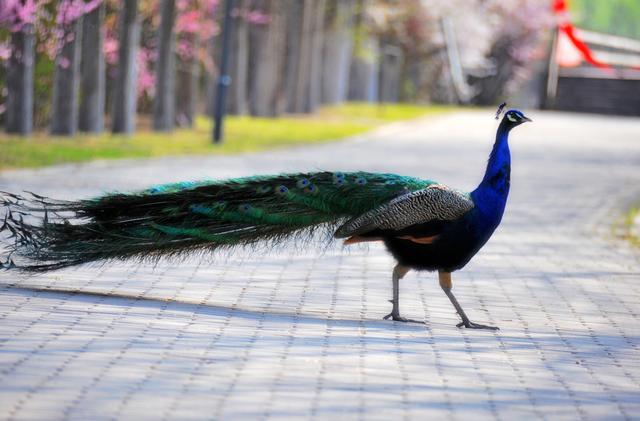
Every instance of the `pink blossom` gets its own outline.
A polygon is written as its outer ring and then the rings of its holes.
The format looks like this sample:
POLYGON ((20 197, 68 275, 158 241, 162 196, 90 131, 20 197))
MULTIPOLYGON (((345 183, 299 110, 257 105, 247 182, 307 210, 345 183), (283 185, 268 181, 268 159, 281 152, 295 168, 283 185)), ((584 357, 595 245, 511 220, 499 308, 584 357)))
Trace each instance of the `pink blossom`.
POLYGON ((102 3, 102 0, 92 0, 87 3, 84 4, 84 14, 87 14, 98 8, 102 3))
POLYGON ((220 0, 201 0, 201 5, 203 9, 208 16, 214 16, 218 13, 217 12, 220 5, 220 0))
POLYGON ((56 19, 56 23, 59 25, 67 25, 73 23, 85 13, 85 5, 83 0, 62 0, 58 6, 58 11, 56 19))
POLYGON ((244 17, 247 22, 251 24, 258 25, 265 25, 269 23, 270 19, 269 15, 257 10, 252 10, 247 13, 244 17))
POLYGON ((38 5, 36 4, 35 0, 26 0, 22 6, 17 8, 17 13, 19 20, 26 24, 35 22, 35 17, 38 9, 38 5))
POLYGON ((191 59, 194 55, 194 49, 191 41, 187 39, 179 40, 176 46, 176 51, 179 57, 183 59, 191 59))
POLYGON ((154 96, 155 78, 155 74, 152 69, 153 67, 153 62, 152 58, 154 55, 154 51, 143 47, 139 49, 137 57, 138 69, 137 91, 139 96, 145 94, 150 96, 154 96))
POLYGON ((57 62, 58 66, 62 68, 62 69, 66 69, 69 68, 70 64, 70 60, 66 57, 64 57, 60 56, 57 62))
POLYGON ((108 33, 104 40, 103 47, 103 51, 105 55, 106 62, 111 65, 115 65, 118 60, 118 55, 119 41, 114 37, 110 37, 108 33))
POLYGON ((231 16, 235 18, 241 18, 251 24, 260 25, 264 25, 270 23, 270 17, 262 11, 256 10, 250 10, 235 8, 231 10, 231 16))
POLYGON ((0 42, 0 61, 7 60, 10 58, 11 54, 11 49, 8 41, 4 41, 6 42, 0 42))
POLYGON ((3 0, 0 3, 0 26, 9 28, 11 32, 16 32, 22 30, 23 26, 27 24, 32 24, 35 22, 36 14, 38 10, 38 6, 34 0, 27 0, 23 2, 20 0, 3 0))
POLYGON ((200 38, 202 40, 207 40, 212 38, 220 33, 220 28, 218 24, 215 22, 211 21, 206 23, 206 24, 202 26, 199 32, 200 38))
POLYGON ((188 9, 191 4, 191 1, 187 0, 178 0, 176 3, 176 7, 178 11, 183 11, 188 9))
POLYGON ((193 10, 185 12, 179 15, 176 24, 176 31, 179 32, 195 33, 199 32, 201 24, 200 20, 201 18, 201 12, 197 10, 193 10))

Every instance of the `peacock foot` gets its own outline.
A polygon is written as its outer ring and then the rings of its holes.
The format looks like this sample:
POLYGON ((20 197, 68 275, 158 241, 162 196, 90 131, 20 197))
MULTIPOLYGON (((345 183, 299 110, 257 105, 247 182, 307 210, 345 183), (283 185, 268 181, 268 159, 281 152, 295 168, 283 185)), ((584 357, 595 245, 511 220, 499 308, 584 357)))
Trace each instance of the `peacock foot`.
POLYGON ((457 324, 458 329, 459 328, 464 326, 465 328, 476 329, 478 329, 499 330, 499 327, 495 326, 491 326, 485 325, 480 324, 469 321, 464 321, 457 324))
POLYGON ((393 312, 383 317, 384 320, 388 320, 390 318, 394 321, 398 321, 408 323, 414 323, 425 324, 425 322, 412 319, 410 319, 403 317, 398 314, 394 314, 393 312))

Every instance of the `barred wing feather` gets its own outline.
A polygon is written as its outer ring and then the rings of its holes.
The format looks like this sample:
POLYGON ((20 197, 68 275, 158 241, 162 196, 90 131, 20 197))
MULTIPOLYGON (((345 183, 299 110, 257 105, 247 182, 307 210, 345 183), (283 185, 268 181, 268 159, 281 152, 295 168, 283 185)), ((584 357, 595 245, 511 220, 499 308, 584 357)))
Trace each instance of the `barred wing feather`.
POLYGON ((351 219, 338 228, 335 234, 335 238, 344 238, 367 233, 376 229, 397 231, 413 225, 425 223, 436 220, 452 221, 459 218, 469 211, 474 207, 474 203, 468 195, 441 185, 433 185, 424 189, 408 193, 393 199, 372 210, 351 219))

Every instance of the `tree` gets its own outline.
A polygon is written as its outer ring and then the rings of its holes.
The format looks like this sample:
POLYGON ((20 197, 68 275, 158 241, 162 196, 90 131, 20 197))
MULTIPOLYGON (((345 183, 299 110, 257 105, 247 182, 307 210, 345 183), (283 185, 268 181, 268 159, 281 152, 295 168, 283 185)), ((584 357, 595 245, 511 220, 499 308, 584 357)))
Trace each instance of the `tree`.
POLYGON ((22 135, 31 135, 33 128, 34 78, 35 56, 35 34, 34 27, 36 7, 32 1, 16 1, 11 4, 4 5, 0 19, 0 23, 9 27, 11 31, 10 48, 10 54, 7 66, 7 74, 6 131, 10 133, 18 133, 22 135))
POLYGON ((324 29, 324 21, 326 6, 326 0, 316 0, 312 5, 312 18, 309 38, 310 51, 309 58, 309 70, 307 90, 307 100, 304 106, 304 112, 314 112, 320 103, 321 97, 322 75, 322 60, 324 29))
POLYGON ((372 42, 365 20, 366 16, 365 10, 368 2, 367 0, 357 0, 354 7, 353 28, 353 44, 351 60, 349 70, 347 99, 357 101, 373 101, 374 98, 372 94, 376 86, 375 79, 376 75, 375 60, 377 43, 372 42))
POLYGON ((286 110, 289 112, 304 112, 307 101, 308 89, 311 42, 313 4, 312 0, 305 0, 295 1, 289 4, 287 18, 287 60, 285 70, 285 77, 287 82, 286 97, 286 110))
POLYGON ((118 64, 114 94, 112 118, 112 132, 117 133, 123 133, 132 134, 135 128, 136 98, 137 54, 140 37, 140 24, 138 14, 138 0, 124 0, 120 16, 118 64))
POLYGON ((380 65, 378 87, 378 101, 386 103, 393 103, 398 101, 402 79, 401 70, 404 58, 401 48, 391 44, 383 44, 381 47, 379 65, 380 65))
POLYGON ((105 93, 105 80, 106 76, 105 65, 105 59, 103 51, 104 39, 103 23, 105 12, 105 4, 100 4, 83 17, 81 72, 81 98, 79 118, 79 129, 84 132, 101 133, 104 129, 105 93))
POLYGON ((237 12, 234 18, 232 36, 232 49, 233 53, 230 57, 230 75, 232 79, 227 105, 227 111, 232 114, 243 115, 248 113, 249 109, 248 98, 250 45, 249 47, 249 22, 247 21, 248 7, 249 3, 248 0, 240 0, 237 4, 237 12))
POLYGON ((80 82, 80 69, 82 26, 82 16, 84 12, 82 3, 78 4, 72 0, 61 1, 58 7, 57 21, 58 25, 58 53, 56 57, 54 76, 51 127, 52 134, 61 135, 75 135, 78 123, 78 97, 80 82))
POLYGON ((174 46, 175 42, 174 32, 175 10, 175 0, 161 0, 161 20, 159 32, 159 37, 158 59, 156 63, 156 84, 154 106, 154 117, 153 126, 155 130, 166 131, 173 129, 175 120, 175 94, 174 90, 175 82, 175 50, 174 46))
POLYGON ((349 79, 350 60, 352 55, 353 37, 353 24, 354 2, 350 0, 330 0, 327 9, 326 27, 324 37, 322 77, 322 102, 331 104, 346 101, 349 79))
POLYGON ((484 12, 491 17, 493 22, 499 22, 497 30, 493 32, 489 50, 486 52, 486 56, 494 65, 494 69, 485 76, 472 78, 477 93, 471 102, 484 105, 494 104, 506 95, 513 91, 515 86, 527 79, 530 75, 533 68, 532 62, 544 56, 540 48, 545 32, 551 21, 549 7, 542 3, 531 1, 518 4, 496 0, 490 0, 484 6, 488 9, 484 12))
MULTIPOLYGON (((198 95, 198 88, 200 76, 200 64, 194 55, 185 58, 181 58, 178 63, 176 71, 176 81, 178 94, 175 98, 175 105, 176 109, 175 116, 175 121, 178 126, 183 127, 192 127, 195 118, 198 95)), ((199 37, 195 34, 188 34, 187 36, 196 49, 199 45, 199 37)))
POLYGON ((260 25, 254 24, 251 28, 251 52, 252 62, 251 66, 252 71, 251 84, 251 114, 261 116, 274 116, 278 114, 277 104, 284 53, 285 34, 284 29, 284 11, 281 3, 276 0, 265 2, 263 12, 269 16, 269 22, 260 25))

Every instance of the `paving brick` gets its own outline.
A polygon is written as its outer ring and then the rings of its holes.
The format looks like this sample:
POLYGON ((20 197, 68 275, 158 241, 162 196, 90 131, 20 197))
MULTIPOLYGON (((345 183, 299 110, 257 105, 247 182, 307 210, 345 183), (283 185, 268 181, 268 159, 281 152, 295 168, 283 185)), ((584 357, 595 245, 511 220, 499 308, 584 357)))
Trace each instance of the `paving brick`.
MULTIPOLYGON (((0 419, 55 419, 185 419, 367 419, 633 419, 640 411, 640 263, 638 251, 611 234, 615 221, 640 194, 640 119, 539 112, 534 115, 535 123, 516 129, 511 140, 513 159, 512 192, 501 228, 468 267, 453 276, 457 296, 474 320, 501 326, 498 332, 457 330, 457 317, 432 273, 409 273, 400 285, 403 314, 426 322, 426 326, 379 320, 389 311, 391 259, 380 245, 345 248, 285 247, 276 253, 235 252, 227 256, 197 257, 154 265, 128 261, 93 267, 81 267, 30 277, 0 272, 0 419)), ((110 190, 135 190, 163 182, 315 169, 385 171, 431 178, 467 190, 480 180, 496 126, 490 111, 468 111, 416 122, 397 124, 350 141, 232 157, 185 157, 82 164, 0 174, 1 190, 27 190, 62 198, 88 197, 110 190)))

